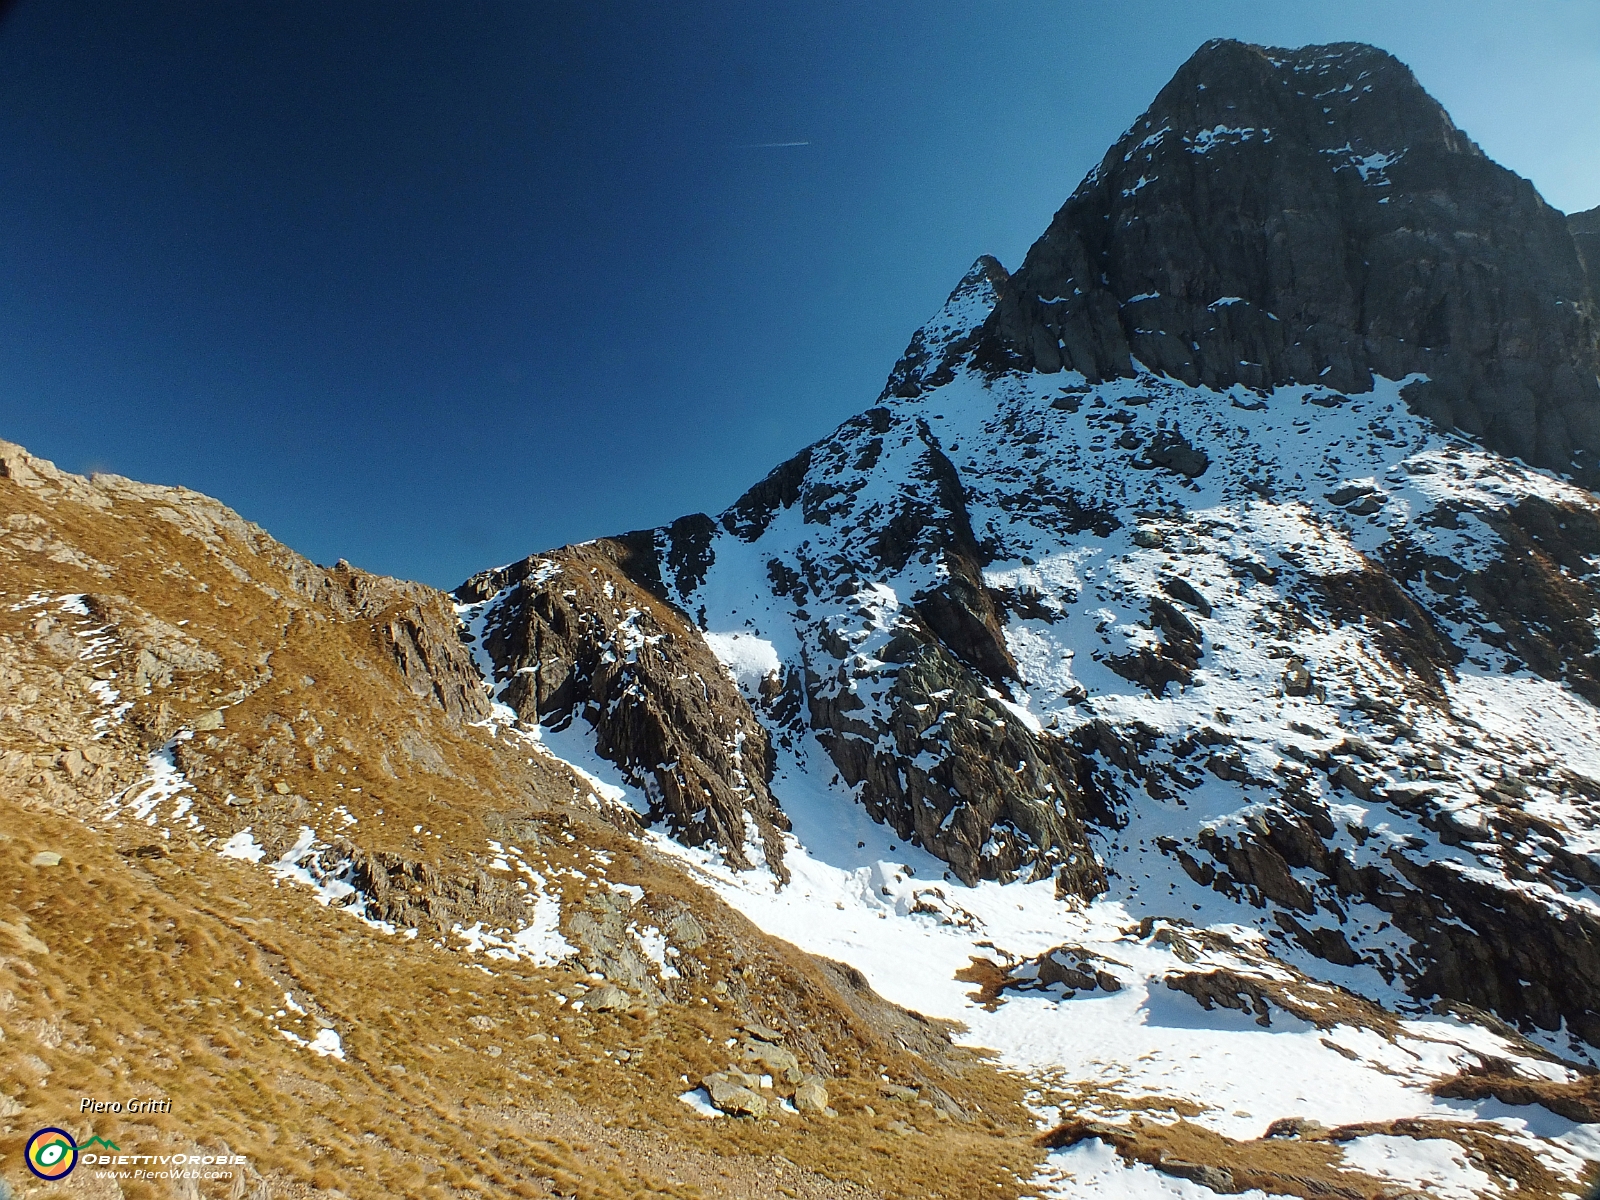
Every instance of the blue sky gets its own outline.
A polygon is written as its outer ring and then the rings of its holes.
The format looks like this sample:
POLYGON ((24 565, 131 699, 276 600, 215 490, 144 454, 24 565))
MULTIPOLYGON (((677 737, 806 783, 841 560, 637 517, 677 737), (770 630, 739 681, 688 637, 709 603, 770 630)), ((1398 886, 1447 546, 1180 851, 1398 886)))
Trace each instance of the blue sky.
POLYGON ((1398 54, 1482 146, 1567 212, 1600 205, 1600 4, 1587 0, 1522 3, 1009 3, 634 5, 587 3, 19 0, 0 21, 0 435, 75 470, 102 469, 212 493, 308 556, 452 586, 474 570, 560 544, 721 508, 782 459, 872 402, 906 341, 980 252, 1014 266, 1080 178, 1200 42, 1218 35, 1280 45, 1363 39, 1398 54))

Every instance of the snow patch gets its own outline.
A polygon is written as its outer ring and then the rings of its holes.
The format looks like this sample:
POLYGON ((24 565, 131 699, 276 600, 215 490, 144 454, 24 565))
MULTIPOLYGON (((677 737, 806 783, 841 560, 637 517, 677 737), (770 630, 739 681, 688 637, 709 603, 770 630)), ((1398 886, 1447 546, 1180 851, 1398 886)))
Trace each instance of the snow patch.
POLYGON ((736 630, 727 632, 707 631, 703 636, 709 647, 747 696, 758 694, 762 681, 781 670, 781 661, 773 643, 766 639, 743 631, 736 630))

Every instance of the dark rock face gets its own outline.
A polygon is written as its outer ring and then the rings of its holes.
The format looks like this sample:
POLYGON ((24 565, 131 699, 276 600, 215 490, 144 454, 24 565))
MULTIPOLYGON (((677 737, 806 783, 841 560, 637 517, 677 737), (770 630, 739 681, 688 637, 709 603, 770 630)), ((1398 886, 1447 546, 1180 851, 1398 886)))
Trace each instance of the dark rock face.
POLYGON ((798 498, 798 490, 810 465, 811 452, 808 448, 773 470, 765 479, 747 491, 722 517, 724 527, 745 541, 754 541, 764 532, 778 509, 792 506, 798 498))
MULTIPOLYGON (((1600 1031, 1600 957, 1595 953, 1600 926, 1584 913, 1569 913, 1558 922, 1520 894, 1476 880, 1450 863, 1422 861, 1415 855, 1393 850, 1387 857, 1388 870, 1355 869, 1341 850, 1328 850, 1321 839, 1333 831, 1326 809, 1318 805, 1303 816, 1272 812, 1259 828, 1236 838, 1201 837, 1200 845, 1217 865, 1200 864, 1178 851, 1186 870, 1197 880, 1224 892, 1242 892, 1258 904, 1267 899, 1312 918, 1323 905, 1335 916, 1338 912, 1290 874, 1290 868, 1311 868, 1340 900, 1361 899, 1383 911, 1414 940, 1413 954, 1421 969, 1405 963, 1380 963, 1384 974, 1418 972, 1408 985, 1415 995, 1462 1001, 1525 1025, 1552 1030, 1563 1022, 1591 1043, 1600 1031)), ((1276 921, 1311 954, 1344 965, 1357 960, 1339 929, 1325 926, 1310 928, 1280 911, 1276 921)), ((1515 811, 1508 809, 1494 837, 1509 841, 1518 834, 1515 811)), ((1327 764, 1342 787, 1359 779, 1347 761, 1327 764)), ((1539 864, 1523 864, 1523 877, 1533 878, 1539 864)))
POLYGON ((1202 636, 1190 620, 1176 607, 1160 597, 1151 597, 1150 602, 1150 627, 1161 634, 1160 646, 1142 648, 1135 653, 1108 657, 1107 665, 1121 677, 1146 687, 1155 695, 1164 695, 1169 684, 1185 685, 1191 682, 1202 653, 1202 636))
MULTIPOLYGON (((769 865, 783 877, 781 837, 788 823, 769 789, 774 766, 768 734, 690 620, 662 599, 653 537, 631 535, 564 549, 474 577, 455 592, 464 604, 493 602, 485 618, 485 649, 494 665, 500 697, 527 723, 563 728, 580 713, 595 726, 598 752, 619 765, 649 797, 657 818, 688 845, 716 842, 735 865, 748 866, 746 820, 755 823, 769 865)), ((700 526, 692 520, 681 532, 691 546, 700 526)), ((680 558, 680 571, 693 571, 693 554, 680 558)))
POLYGON ((1600 207, 1571 215, 1567 219, 1569 228, 1585 266, 1592 291, 1600 291, 1600 207))
MULTIPOLYGON (((767 570, 774 594, 798 606, 843 599, 867 621, 865 626, 804 616, 806 657, 798 683, 809 722, 799 719, 799 708, 771 714, 799 736, 807 723, 869 814, 946 862, 961 881, 1055 878, 1062 892, 1089 897, 1105 890, 1105 874, 1089 845, 1077 753, 1061 734, 1036 732, 1004 707, 1019 674, 1005 637, 1005 601, 1026 607, 1025 599, 1002 597, 983 582, 991 555, 974 534, 960 475, 929 423, 878 406, 853 419, 757 486, 722 516, 722 527, 743 541, 759 540, 779 511, 798 506, 806 520, 850 541, 849 553, 824 555, 818 546, 771 560, 767 570), (926 566, 928 583, 907 595, 888 632, 871 631, 874 589, 869 582, 926 566), (889 446, 906 455, 907 470, 890 501, 865 498, 865 491, 889 446), (860 693, 882 687, 881 702, 867 705, 860 693)), ((951 295, 945 313, 977 301, 994 273, 981 260, 951 295)), ((937 319, 914 342, 935 360, 937 319)))
POLYGON ((1509 550, 1486 570, 1469 575, 1467 586, 1474 600, 1505 632, 1503 645, 1544 678, 1564 681, 1592 703, 1600 703, 1600 640, 1596 636, 1595 616, 1600 607, 1595 585, 1593 559, 1600 551, 1600 519, 1593 510, 1530 499, 1507 511, 1495 526, 1509 550))
POLYGON ((953 874, 969 885, 981 879, 1045 878, 1055 872, 1059 892, 1089 897, 1105 890, 1105 874, 1088 842, 1076 752, 1062 738, 1037 736, 1005 709, 995 694, 926 629, 907 624, 886 652, 900 663, 890 690, 887 737, 845 701, 851 694, 839 686, 847 667, 839 663, 833 680, 811 675, 807 682, 811 724, 847 784, 860 786, 860 800, 873 817, 950 864, 953 874))
POLYGON ((1593 481, 1600 448, 1600 335, 1592 278, 1600 221, 1595 211, 1567 218, 1543 202, 1530 183, 1488 160, 1396 59, 1370 46, 1343 44, 1286 51, 1215 40, 1198 50, 1071 197, 1009 281, 980 338, 979 357, 993 369, 1076 370, 1092 382, 1135 373, 1134 361, 1183 381, 1217 387, 1320 383, 1342 392, 1366 392, 1375 373, 1397 380, 1418 372, 1430 379, 1407 390, 1408 404, 1442 424, 1482 438, 1492 449, 1593 481))
POLYGON ((1410 895, 1411 912, 1397 905, 1397 923, 1406 923, 1424 948, 1429 966, 1416 990, 1464 1001, 1513 1021, 1551 1030, 1564 1022, 1590 1045, 1600 1041, 1600 923, 1586 914, 1570 913, 1555 922, 1533 900, 1484 884, 1444 863, 1410 864, 1397 857, 1396 864, 1418 890, 1410 895))

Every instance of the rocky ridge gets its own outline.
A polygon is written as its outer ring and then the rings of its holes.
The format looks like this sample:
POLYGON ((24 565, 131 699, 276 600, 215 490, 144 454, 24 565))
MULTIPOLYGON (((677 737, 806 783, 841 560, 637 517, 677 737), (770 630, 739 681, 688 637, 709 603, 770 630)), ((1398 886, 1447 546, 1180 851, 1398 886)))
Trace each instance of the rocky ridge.
POLYGON ((471 642, 481 652, 485 678, 494 681, 494 696, 528 726, 562 729, 581 715, 595 731, 601 755, 621 765, 650 798, 650 819, 661 821, 686 845, 714 842, 738 865, 748 865, 745 842, 752 837, 765 853, 765 861, 782 876, 782 842, 777 835, 788 823, 769 792, 773 760, 766 730, 687 617, 667 601, 653 556, 625 537, 573 547, 476 576, 454 593, 471 642), (638 579, 630 573, 641 562, 649 565, 638 579))
MULTIPOLYGON (((1202 48, 1078 190, 1014 276, 982 257, 898 363, 878 404, 777 469, 716 519, 698 515, 629 539, 631 568, 719 657, 766 729, 782 781, 820 778, 964 882, 1054 877, 1060 895, 1109 898, 1158 916, 1170 905, 1262 928, 1288 960, 1394 1006, 1470 1003, 1587 1058, 1600 1032, 1592 798, 1600 785, 1593 663, 1600 511, 1589 492, 1505 456, 1584 473, 1599 402, 1589 261, 1592 213, 1565 218, 1471 144, 1400 63, 1367 46, 1278 51, 1220 41, 1202 48)), ((490 648, 499 678, 517 663, 490 648)))

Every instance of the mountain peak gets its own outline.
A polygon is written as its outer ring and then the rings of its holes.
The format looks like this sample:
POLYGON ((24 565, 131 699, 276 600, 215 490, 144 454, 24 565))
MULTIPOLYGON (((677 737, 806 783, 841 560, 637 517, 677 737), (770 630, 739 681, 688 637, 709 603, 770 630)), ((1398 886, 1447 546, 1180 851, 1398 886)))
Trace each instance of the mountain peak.
POLYGON ((936 387, 952 378, 955 364, 970 350, 972 336, 996 305, 1001 292, 1009 283, 1010 277, 999 261, 989 254, 979 256, 950 294, 940 311, 914 334, 908 347, 891 373, 881 397, 913 398, 927 387, 936 387))
POLYGON ((1288 49, 1217 39, 1205 44, 1181 67, 1145 114, 1146 121, 1157 114, 1191 124, 1190 137, 1221 124, 1225 129, 1240 126, 1242 117, 1258 116, 1268 128, 1275 124, 1329 150, 1342 147, 1416 151, 1422 148, 1482 157, 1480 149, 1456 127, 1442 106, 1424 90, 1409 68, 1389 53, 1369 44, 1349 42, 1288 49))
POLYGON ((1600 445, 1600 336, 1590 275, 1566 217, 1547 205, 1528 182, 1486 158, 1399 60, 1373 47, 1353 43, 1286 50, 1214 40, 1193 55, 1070 197, 1014 275, 977 340, 977 359, 990 370, 1080 371, 1090 382, 1132 376, 1142 367, 1189 384, 1253 388, 1319 383, 1342 392, 1368 392, 1377 378, 1420 377, 1406 395, 1416 411, 1513 456, 1590 480, 1600 445))

